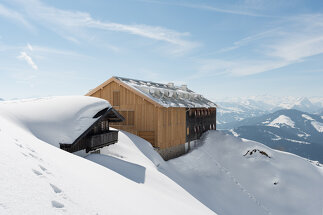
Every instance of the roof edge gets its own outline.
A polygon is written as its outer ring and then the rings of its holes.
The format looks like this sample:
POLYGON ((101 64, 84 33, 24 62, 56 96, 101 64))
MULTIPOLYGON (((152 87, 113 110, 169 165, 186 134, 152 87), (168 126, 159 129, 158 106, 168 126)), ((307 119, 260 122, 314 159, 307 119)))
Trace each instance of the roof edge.
POLYGON ((119 77, 115 76, 112 76, 112 77, 95 88, 89 91, 85 96, 90 96, 97 92, 97 91, 102 89, 109 84, 114 81, 115 82, 121 85, 132 92, 146 100, 156 106, 161 107, 165 107, 163 106, 149 97, 145 95, 145 94, 138 91, 132 87, 117 79, 119 77))

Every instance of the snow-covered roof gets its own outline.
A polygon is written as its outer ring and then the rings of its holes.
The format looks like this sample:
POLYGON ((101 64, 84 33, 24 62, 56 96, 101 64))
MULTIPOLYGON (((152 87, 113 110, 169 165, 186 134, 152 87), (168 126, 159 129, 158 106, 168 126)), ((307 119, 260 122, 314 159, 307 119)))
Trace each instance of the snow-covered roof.
POLYGON ((0 105, 0 115, 4 115, 15 121, 23 127, 32 132, 38 138, 59 148, 59 143, 65 143, 67 144, 72 143, 97 120, 94 116, 100 111, 111 106, 107 101, 96 97, 80 96, 56 96, 58 97, 53 97, 29 99, 12 101, 3 101, 0 105))
POLYGON ((196 93, 189 89, 188 89, 186 85, 179 86, 175 86, 175 85, 171 83, 167 84, 151 82, 152 81, 147 81, 132 79, 120 77, 113 77, 125 84, 129 86, 143 94, 159 104, 164 107, 176 107, 199 108, 207 108, 216 107, 216 104, 201 95, 196 93))

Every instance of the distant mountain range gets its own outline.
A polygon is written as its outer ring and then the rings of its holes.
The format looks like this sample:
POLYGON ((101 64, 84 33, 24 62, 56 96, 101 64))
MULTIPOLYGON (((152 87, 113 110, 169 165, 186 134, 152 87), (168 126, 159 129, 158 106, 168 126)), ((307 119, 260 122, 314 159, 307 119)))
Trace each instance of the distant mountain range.
POLYGON ((293 109, 284 109, 286 110, 281 110, 268 114, 239 121, 223 124, 222 127, 228 129, 227 133, 244 138, 260 142, 272 148, 293 153, 312 160, 316 160, 323 164, 323 116, 308 113, 293 109))
POLYGON ((224 128, 223 124, 239 121, 252 117, 260 116, 266 114, 272 113, 278 110, 285 109, 295 109, 301 111, 307 112, 313 114, 323 115, 323 97, 284 97, 277 97, 264 95, 262 96, 256 96, 241 98, 228 98, 216 101, 218 108, 218 128, 224 128))

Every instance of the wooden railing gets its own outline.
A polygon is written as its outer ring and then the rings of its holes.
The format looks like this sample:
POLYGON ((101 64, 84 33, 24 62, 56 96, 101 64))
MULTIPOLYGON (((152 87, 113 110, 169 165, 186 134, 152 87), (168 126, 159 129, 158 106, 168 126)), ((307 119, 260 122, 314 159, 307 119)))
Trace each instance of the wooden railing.
POLYGON ((117 142, 118 140, 118 131, 114 130, 115 131, 109 131, 94 135, 91 135, 83 139, 75 144, 60 144, 60 148, 66 151, 70 152, 74 152, 86 149, 86 153, 87 152, 113 144, 117 142))
POLYGON ((106 133, 103 133, 91 136, 89 142, 88 141, 86 152, 91 151, 96 149, 99 148, 112 144, 116 143, 118 140, 118 131, 110 131, 106 133))

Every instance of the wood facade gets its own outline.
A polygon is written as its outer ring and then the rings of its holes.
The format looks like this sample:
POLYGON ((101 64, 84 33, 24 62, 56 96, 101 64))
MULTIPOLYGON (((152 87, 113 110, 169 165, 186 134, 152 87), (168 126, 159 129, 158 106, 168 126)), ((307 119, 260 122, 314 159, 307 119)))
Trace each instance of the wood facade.
MULTIPOLYGON (((113 107, 125 118, 125 121, 117 123, 110 123, 111 127, 129 132, 139 136, 151 143, 153 147, 157 149, 158 152, 182 145, 180 151, 185 151, 185 143, 199 138, 202 133, 203 132, 210 129, 215 129, 215 119, 216 108, 202 108, 196 109, 181 107, 164 107, 150 98, 138 91, 120 81, 113 77, 88 93, 87 96, 92 96, 104 99, 110 102, 113 107), (203 120, 209 124, 203 126, 203 120), (212 113, 214 117, 207 120, 212 113), (198 122, 193 120, 195 115, 198 122), (205 113, 204 118, 200 115, 205 113)), ((168 156, 161 153, 164 159, 169 159, 180 155, 172 155, 168 156)))

